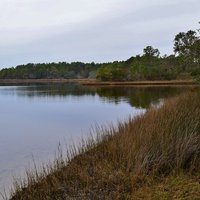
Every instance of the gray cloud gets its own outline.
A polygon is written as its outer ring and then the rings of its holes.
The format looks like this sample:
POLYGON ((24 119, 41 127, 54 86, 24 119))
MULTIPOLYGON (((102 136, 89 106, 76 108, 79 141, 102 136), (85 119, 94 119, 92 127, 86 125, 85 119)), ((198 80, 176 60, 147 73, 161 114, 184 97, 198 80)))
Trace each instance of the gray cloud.
POLYGON ((199 8, 200 4, 199 0, 170 0, 166 1, 156 0, 149 1, 145 0, 106 0, 97 1, 91 0, 77 0, 73 1, 61 0, 56 1, 52 0, 2 0, 0 4, 0 8, 5 10, 0 15, 0 67, 14 66, 18 64, 31 62, 76 61, 92 62, 90 61, 101 62, 126 59, 131 56, 142 53, 142 49, 148 45, 152 45, 160 49, 161 53, 172 53, 173 39, 176 33, 198 28, 198 22, 200 18, 199 8))

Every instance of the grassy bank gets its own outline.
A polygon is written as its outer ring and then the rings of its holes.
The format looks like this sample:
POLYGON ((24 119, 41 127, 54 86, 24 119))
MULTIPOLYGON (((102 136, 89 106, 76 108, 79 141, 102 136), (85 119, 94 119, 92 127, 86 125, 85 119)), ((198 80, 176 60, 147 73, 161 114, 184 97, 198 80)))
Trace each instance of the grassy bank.
POLYGON ((107 86, 124 85, 128 86, 132 85, 136 86, 139 85, 143 86, 148 85, 162 85, 160 86, 167 85, 194 85, 198 83, 194 80, 174 80, 166 81, 168 80, 158 81, 99 81, 95 79, 0 79, 0 84, 29 84, 56 83, 78 83, 83 85, 94 86, 107 86))
POLYGON ((117 128, 112 128, 108 130, 97 129, 97 138, 88 140, 82 143, 82 147, 78 149, 74 147, 68 153, 66 157, 60 153, 54 164, 44 168, 40 173, 36 171, 27 174, 27 182, 15 183, 15 188, 12 194, 12 200, 49 200, 78 199, 181 199, 199 199, 200 193, 200 105, 199 101, 200 97, 199 91, 191 91, 191 92, 169 99, 159 108, 152 108, 145 114, 130 120, 125 123, 119 123, 117 128))

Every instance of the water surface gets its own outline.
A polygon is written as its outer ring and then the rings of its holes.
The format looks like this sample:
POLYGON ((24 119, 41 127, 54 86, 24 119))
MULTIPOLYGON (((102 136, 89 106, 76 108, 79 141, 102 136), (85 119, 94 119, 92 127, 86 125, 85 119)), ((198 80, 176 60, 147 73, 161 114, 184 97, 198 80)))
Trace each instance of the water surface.
POLYGON ((0 86, 0 192, 3 187, 9 188, 11 184, 12 176, 16 176, 23 175, 25 168, 29 166, 33 161, 33 156, 36 163, 45 162, 53 158, 59 142, 69 145, 80 140, 81 137, 85 137, 89 133, 90 129, 96 125, 104 125, 115 124, 120 120, 126 120, 129 116, 133 116, 142 113, 151 106, 159 105, 164 99, 189 89, 181 87, 85 87, 75 84, 56 84, 50 85, 46 84, 44 85, 0 86))

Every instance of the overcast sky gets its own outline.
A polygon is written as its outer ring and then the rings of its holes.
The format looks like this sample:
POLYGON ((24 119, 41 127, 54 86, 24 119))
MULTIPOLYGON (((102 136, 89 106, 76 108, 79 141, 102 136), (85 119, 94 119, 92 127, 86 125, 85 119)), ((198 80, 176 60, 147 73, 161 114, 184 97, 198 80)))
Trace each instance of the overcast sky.
POLYGON ((190 29, 196 30, 199 26, 200 16, 200 0, 103 0, 0 0, 0 68, 14 66, 20 64, 44 62, 74 61, 93 62, 103 62, 117 60, 124 60, 136 54, 142 54, 143 47, 150 45, 159 49, 162 55, 166 53, 171 54, 173 50, 173 41, 175 34, 181 31, 186 31, 190 29))

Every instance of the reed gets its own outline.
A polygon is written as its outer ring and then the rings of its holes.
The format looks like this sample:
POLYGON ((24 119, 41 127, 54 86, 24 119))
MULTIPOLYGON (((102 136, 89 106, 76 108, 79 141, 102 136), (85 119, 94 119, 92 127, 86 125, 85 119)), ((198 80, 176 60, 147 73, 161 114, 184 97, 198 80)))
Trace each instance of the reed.
POLYGON ((200 195, 199 173, 200 169, 200 94, 198 90, 185 93, 167 100, 160 108, 151 108, 143 115, 130 119, 126 122, 118 124, 117 128, 112 127, 109 129, 101 128, 97 128, 96 133, 96 137, 91 137, 87 140, 83 141, 79 147, 73 146, 68 150, 65 156, 60 149, 58 155, 54 162, 38 170, 35 166, 35 170, 27 172, 27 177, 23 180, 14 182, 14 188, 11 194, 11 200, 44 200, 83 199, 189 199, 197 199, 200 195))

